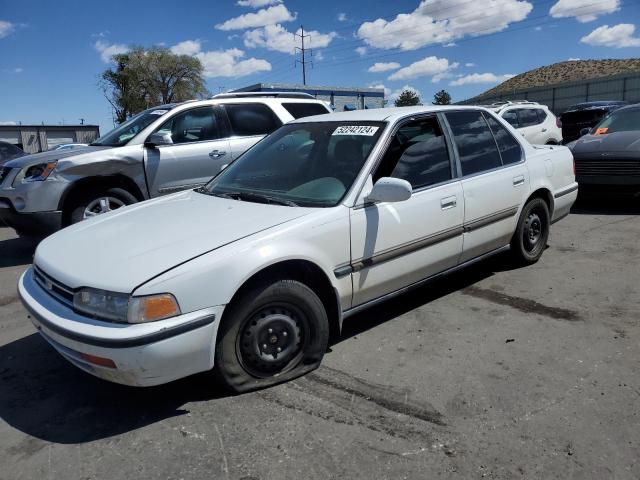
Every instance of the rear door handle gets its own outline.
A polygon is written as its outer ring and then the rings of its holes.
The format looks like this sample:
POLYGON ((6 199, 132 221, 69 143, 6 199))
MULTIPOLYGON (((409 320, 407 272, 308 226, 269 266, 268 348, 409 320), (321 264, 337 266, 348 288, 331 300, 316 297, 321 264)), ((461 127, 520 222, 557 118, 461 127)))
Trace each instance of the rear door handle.
POLYGON ((226 153, 225 151, 214 150, 210 152, 209 155, 212 158, 218 158, 223 156, 227 154, 226 153))
POLYGON ((542 132, 546 132, 547 130, 547 128, 542 128, 542 132))
POLYGON ((513 178, 513 186, 519 186, 524 185, 525 181, 525 177, 522 175, 514 177, 513 178))
POLYGON ((457 203, 457 197, 455 196, 449 196, 451 197, 446 197, 441 199, 441 209, 444 210, 456 207, 457 203))

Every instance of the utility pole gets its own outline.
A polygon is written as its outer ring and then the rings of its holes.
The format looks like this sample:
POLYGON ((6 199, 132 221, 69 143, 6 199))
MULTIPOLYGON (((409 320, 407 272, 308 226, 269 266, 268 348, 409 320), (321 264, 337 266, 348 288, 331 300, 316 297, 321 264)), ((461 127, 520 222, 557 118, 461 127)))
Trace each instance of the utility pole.
MULTIPOLYGON (((296 51, 300 51, 301 55, 301 60, 296 59, 295 64, 300 63, 302 66, 303 81, 303 85, 306 85, 306 64, 312 64, 312 61, 306 59, 305 54, 307 50, 311 50, 305 48, 305 38, 309 38, 310 36, 304 34, 304 28, 301 24, 300 34, 296 33, 293 35, 296 37, 300 37, 301 41, 301 47, 295 47, 296 51)), ((310 51, 310 56, 312 56, 312 51, 310 51)))

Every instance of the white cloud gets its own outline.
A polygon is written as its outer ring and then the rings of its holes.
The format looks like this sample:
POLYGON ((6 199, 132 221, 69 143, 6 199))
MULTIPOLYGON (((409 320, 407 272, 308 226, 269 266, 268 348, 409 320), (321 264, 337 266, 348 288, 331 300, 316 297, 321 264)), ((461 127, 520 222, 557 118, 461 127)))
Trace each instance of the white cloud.
POLYGON ((14 32, 16 27, 13 23, 7 21, 1 20, 0 21, 0 38, 3 38, 8 36, 14 32))
MULTIPOLYGON (((420 91, 416 88, 410 85, 406 85, 390 93, 389 92, 388 98, 390 106, 393 106, 393 104, 403 91, 408 90, 412 91, 418 95, 419 97, 423 97, 420 91)), ((385 94, 386 96, 386 91, 385 94)))
POLYGON ((450 42, 445 44, 442 46, 446 48, 456 47, 458 45, 454 42, 450 42))
POLYGON ((102 40, 95 41, 94 47, 100 54, 101 59, 105 63, 111 63, 113 55, 121 54, 125 53, 129 51, 129 46, 122 44, 110 44, 102 40))
POLYGON ((358 29, 357 36, 371 46, 382 49, 400 48, 404 50, 413 50, 427 45, 441 43, 447 44, 469 35, 474 36, 505 30, 511 23, 524 20, 533 8, 532 4, 523 0, 489 0, 473 2, 466 0, 423 0, 413 12, 397 15, 391 22, 380 18, 372 22, 365 22, 358 29))
POLYGON ((470 67, 474 67, 477 65, 474 63, 468 62, 470 63, 465 63, 464 66, 467 67, 472 68, 470 67))
POLYGON ((596 2, 593 0, 560 0, 552 6, 549 12, 551 16, 557 18, 574 17, 580 22, 585 23, 595 20, 598 16, 612 13, 620 9, 620 0, 600 0, 596 2))
POLYGON ((282 3, 283 0, 238 0, 236 5, 244 7, 257 8, 282 3))
POLYGON ((3 126, 12 125, 17 125, 17 122, 15 121, 0 121, 0 125, 5 125, 3 126))
POLYGON ((587 35, 581 38, 580 42, 595 46, 603 46, 616 48, 631 47, 640 47, 640 37, 634 37, 635 27, 633 24, 625 24, 624 23, 609 27, 607 24, 597 28, 587 35))
POLYGON ((254 13, 248 13, 235 17, 215 26, 217 29, 226 31, 253 28, 257 28, 284 22, 295 20, 297 15, 291 13, 282 3, 268 8, 259 10, 254 13))
MULTIPOLYGON (((293 54, 299 42, 292 32, 279 25, 268 25, 262 28, 248 31, 244 33, 244 45, 249 48, 265 48, 269 50, 293 54)), ((317 49, 327 47, 337 35, 335 32, 323 33, 316 31, 305 31, 305 35, 310 35, 310 38, 305 41, 307 47, 317 49)), ((296 33, 301 35, 301 31, 299 28, 296 33)))
POLYGON ((173 53, 190 55, 199 59, 202 63, 204 70, 204 76, 208 78, 223 77, 240 77, 271 70, 271 64, 266 60, 254 58, 242 59, 245 55, 244 51, 234 48, 225 50, 207 51, 201 51, 201 42, 198 40, 187 40, 174 45, 170 49, 173 53))
POLYGON ((445 74, 448 74, 450 70, 458 67, 460 65, 456 62, 450 64, 447 58, 439 58, 435 56, 429 56, 406 67, 400 69, 389 76, 389 80, 402 80, 411 79, 419 77, 429 76, 433 77, 431 81, 436 82, 443 78, 445 74))
POLYGON ((192 56, 195 55, 201 51, 201 42, 198 40, 186 40, 175 45, 170 48, 171 52, 177 55, 188 55, 192 56))
POLYGON ((369 88, 375 88, 382 89, 384 90, 384 94, 387 98, 391 95, 392 91, 391 89, 387 87, 383 84, 371 84, 370 83, 369 88))
POLYGON ((339 13, 337 16, 337 20, 341 22, 345 22, 347 19, 347 14, 345 13, 339 13))
POLYGON ((384 72, 400 68, 400 64, 396 62, 376 62, 375 64, 368 68, 368 72, 375 73, 380 72, 384 72))
POLYGON ((23 68, 19 67, 18 67, 11 69, 12 73, 18 74, 23 72, 24 71, 23 68))
POLYGON ((367 52, 368 51, 367 47, 360 46, 362 47, 358 47, 354 50, 361 56, 364 56, 367 52))
POLYGON ((567 61, 578 61, 582 60, 579 58, 575 58, 571 57, 567 59, 569 60, 567 61))
POLYGON ((512 74, 496 75, 492 73, 474 73, 468 75, 462 76, 454 80, 449 83, 450 86, 458 86, 470 84, 495 84, 500 83, 515 76, 512 74))

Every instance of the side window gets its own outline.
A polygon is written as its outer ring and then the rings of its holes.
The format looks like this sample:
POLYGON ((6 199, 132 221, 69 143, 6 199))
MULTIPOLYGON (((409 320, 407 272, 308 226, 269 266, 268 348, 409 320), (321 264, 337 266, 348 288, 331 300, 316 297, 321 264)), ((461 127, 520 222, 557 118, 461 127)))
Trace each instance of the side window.
POLYGON ((282 123, 271 109, 267 106, 263 104, 233 104, 229 105, 223 105, 226 111, 231 125, 232 135, 239 136, 249 136, 266 135, 272 132, 282 125, 282 123))
POLYGON ((393 177, 407 180, 414 189, 436 184, 452 179, 451 163, 444 135, 436 117, 430 117, 408 123, 400 127, 394 136, 385 154, 373 177, 374 181, 382 177, 393 177))
POLYGON ((330 113, 328 109, 324 106, 318 103, 283 103, 282 106, 296 119, 309 116, 320 115, 330 113))
POLYGON ((472 110, 448 113, 446 117, 450 125, 459 154, 463 175, 469 175, 493 169, 502 166, 501 158, 491 131, 481 112, 472 110))
POLYGON ((502 115, 502 118, 510 124, 515 128, 519 128, 519 124, 517 112, 514 110, 509 110, 502 115))
POLYGON ((517 163, 522 160, 522 150, 519 143, 508 130, 489 114, 484 113, 485 117, 491 129, 499 149, 503 164, 505 165, 517 163))
POLYGON ((213 140, 220 138, 220 134, 213 108, 209 107, 200 107, 178 113, 162 125, 156 132, 161 133, 172 143, 177 144, 213 140))
POLYGON ((518 109, 517 112, 518 112, 520 127, 526 127, 533 126, 539 124, 538 116, 535 109, 518 109))
POLYGON ((547 113, 542 109, 538 109, 536 110, 538 118, 538 123, 542 123, 546 120, 547 116, 547 113))

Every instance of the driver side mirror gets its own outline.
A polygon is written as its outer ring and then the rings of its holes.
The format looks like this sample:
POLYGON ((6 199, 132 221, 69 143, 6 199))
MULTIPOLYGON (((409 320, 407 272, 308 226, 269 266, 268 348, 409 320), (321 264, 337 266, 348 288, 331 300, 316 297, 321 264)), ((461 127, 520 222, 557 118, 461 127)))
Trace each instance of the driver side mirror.
POLYGON ((165 133, 158 132, 154 132, 148 137, 144 143, 144 146, 148 148, 155 148, 162 145, 169 145, 173 143, 169 135, 165 133))
POLYGON ((584 128, 580 130, 580 136, 583 136, 588 134, 591 130, 590 128, 584 128))
POLYGON ((382 177, 376 181, 370 193, 365 200, 368 202, 398 202, 408 200, 412 195, 412 186, 408 181, 391 177, 382 177))

